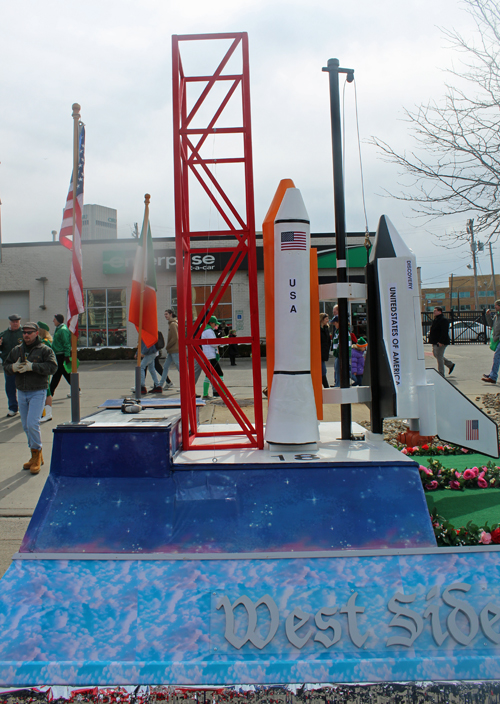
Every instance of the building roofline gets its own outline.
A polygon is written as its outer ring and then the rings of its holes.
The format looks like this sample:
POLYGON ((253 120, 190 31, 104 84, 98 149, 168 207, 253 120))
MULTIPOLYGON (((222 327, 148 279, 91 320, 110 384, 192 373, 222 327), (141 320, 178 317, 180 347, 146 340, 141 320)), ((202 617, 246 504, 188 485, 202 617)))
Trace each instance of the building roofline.
MULTIPOLYGON (((137 242, 136 238, 126 237, 128 238, 110 238, 102 239, 82 240, 82 246, 101 244, 129 244, 137 242)), ((61 242, 57 241, 17 242, 2 242, 1 247, 6 249, 10 248, 19 247, 54 246, 59 246, 61 242)), ((335 233, 311 233, 311 239, 335 239, 335 233)), ((168 243, 175 246, 175 237, 153 237, 153 243, 168 243)), ((365 232, 346 233, 347 238, 358 238, 365 237, 365 232)), ((258 232, 256 236, 257 241, 262 239, 262 233, 258 232)), ((375 233, 368 233, 371 238, 375 237, 375 233)), ((200 238, 199 242, 204 241, 209 241, 200 238)), ((217 241, 222 241, 222 237, 221 239, 217 241)))

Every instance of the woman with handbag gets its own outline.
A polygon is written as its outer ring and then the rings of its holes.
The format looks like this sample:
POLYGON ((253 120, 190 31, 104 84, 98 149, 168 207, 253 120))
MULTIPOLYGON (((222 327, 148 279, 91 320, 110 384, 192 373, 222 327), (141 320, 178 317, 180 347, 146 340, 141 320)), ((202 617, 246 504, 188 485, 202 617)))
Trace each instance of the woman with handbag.
POLYGON ((490 347, 494 352, 492 368, 489 374, 484 374, 481 381, 496 384, 500 365, 500 299, 496 300, 494 305, 495 311, 494 317, 489 309, 485 311, 486 323, 492 327, 490 343, 490 347))

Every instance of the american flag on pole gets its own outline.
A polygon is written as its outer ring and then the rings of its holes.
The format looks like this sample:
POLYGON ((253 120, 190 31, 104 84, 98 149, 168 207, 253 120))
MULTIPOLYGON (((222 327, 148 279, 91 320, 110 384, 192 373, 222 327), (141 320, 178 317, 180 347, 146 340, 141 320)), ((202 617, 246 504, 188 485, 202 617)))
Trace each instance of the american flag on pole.
POLYGON ((306 232, 300 231, 287 231, 281 233, 281 251, 294 250, 306 250, 307 244, 307 239, 306 232))
POLYGON ((83 296, 82 265, 81 237, 82 229, 83 194, 84 186, 85 138, 85 127, 81 123, 79 132, 78 149, 78 166, 77 177, 76 200, 73 196, 73 173, 71 177, 69 190, 63 215, 63 219, 59 236, 59 242, 72 251, 72 262, 69 285, 67 325, 72 333, 77 334, 78 330, 78 316, 85 311, 83 296), (75 226, 73 235, 73 212, 75 216, 75 226))
POLYGON ((479 440, 479 420, 466 420, 466 440, 468 441, 475 440, 479 440))

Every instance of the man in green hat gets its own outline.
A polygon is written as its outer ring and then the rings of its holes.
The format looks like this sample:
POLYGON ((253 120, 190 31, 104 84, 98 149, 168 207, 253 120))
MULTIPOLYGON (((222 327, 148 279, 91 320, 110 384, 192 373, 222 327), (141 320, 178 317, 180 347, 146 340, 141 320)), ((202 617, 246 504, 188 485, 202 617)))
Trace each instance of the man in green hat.
POLYGON ((23 469, 29 469, 32 474, 38 474, 43 463, 40 423, 47 393, 48 377, 57 370, 57 362, 54 353, 50 348, 42 343, 38 335, 38 325, 34 322, 26 322, 22 328, 23 342, 12 349, 4 363, 6 374, 14 376, 19 400, 19 407, 23 428, 28 439, 28 444, 31 451, 31 458, 23 465, 23 469))
MULTIPOLYGON (((13 314, 8 317, 9 321, 9 328, 0 334, 0 355, 4 364, 7 357, 10 352, 14 347, 22 342, 21 318, 18 314, 13 314)), ((5 389, 8 401, 8 410, 7 417, 14 417, 18 412, 18 403, 14 376, 6 374, 4 365, 5 385, 5 389)))

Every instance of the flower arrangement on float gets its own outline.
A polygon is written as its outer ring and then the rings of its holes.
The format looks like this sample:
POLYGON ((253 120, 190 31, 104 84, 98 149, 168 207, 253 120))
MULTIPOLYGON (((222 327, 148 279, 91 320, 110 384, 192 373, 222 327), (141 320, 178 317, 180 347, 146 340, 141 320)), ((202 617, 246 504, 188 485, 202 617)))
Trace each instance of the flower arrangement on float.
POLYGON ((404 454, 410 456, 416 456, 457 455, 462 455, 471 454, 471 451, 465 448, 447 444, 443 445, 433 444, 425 444, 421 446, 407 446, 397 442, 392 445, 404 454))
POLYGON ((490 527, 487 523, 482 526, 477 526, 470 521, 464 526, 458 529, 446 519, 439 515, 435 507, 430 513, 435 536, 438 546, 460 546, 500 544, 500 524, 494 524, 490 527))
MULTIPOLYGON (((427 466, 419 465, 419 472, 425 492, 433 492, 438 490, 459 491, 466 489, 477 489, 500 488, 500 467, 490 460, 486 464, 479 466, 473 466, 461 471, 451 467, 446 467, 439 461, 438 456, 465 455, 473 453, 468 449, 448 444, 424 444, 420 446, 410 447, 395 442, 394 446, 404 454, 410 457, 427 456, 427 466)), ((500 523, 486 524, 478 526, 470 521, 464 526, 457 528, 449 521, 437 513, 435 507, 430 513, 435 536, 438 546, 500 545, 500 523)))

